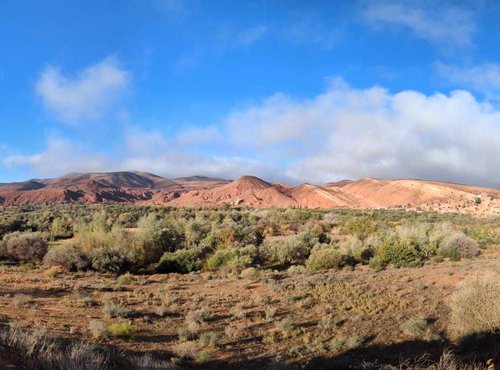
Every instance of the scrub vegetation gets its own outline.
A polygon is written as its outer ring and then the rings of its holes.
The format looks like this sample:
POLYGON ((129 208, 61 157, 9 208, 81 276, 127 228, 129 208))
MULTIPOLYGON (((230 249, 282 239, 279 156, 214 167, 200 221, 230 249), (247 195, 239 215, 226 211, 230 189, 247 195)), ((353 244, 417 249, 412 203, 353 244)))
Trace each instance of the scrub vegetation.
POLYGON ((65 368, 64 361, 89 356, 88 363, 105 361, 105 368, 272 368, 276 367, 305 368, 439 368, 444 361, 459 368, 484 368, 499 354, 500 306, 500 218, 480 219, 465 215, 387 210, 354 211, 346 210, 220 208, 204 209, 114 205, 65 205, 3 208, 0 213, 0 324, 0 361, 16 361, 41 368, 65 368), (2 347, 12 348, 8 360, 2 359, 2 347))

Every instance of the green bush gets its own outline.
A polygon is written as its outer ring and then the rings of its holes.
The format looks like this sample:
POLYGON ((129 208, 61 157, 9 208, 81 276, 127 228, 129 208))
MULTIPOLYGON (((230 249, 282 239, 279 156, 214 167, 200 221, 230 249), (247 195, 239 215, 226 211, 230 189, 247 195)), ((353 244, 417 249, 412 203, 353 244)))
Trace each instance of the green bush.
POLYGON ((339 247, 340 252, 346 257, 346 262, 350 264, 363 263, 367 262, 373 255, 373 250, 370 245, 365 243, 356 237, 350 237, 340 242, 339 247))
POLYGON ((203 223, 195 221, 191 221, 186 224, 185 231, 186 246, 191 247, 198 247, 201 243, 207 236, 210 231, 210 225, 203 223))
POLYGON ((161 258, 157 266, 157 271, 161 273, 172 273, 170 272, 186 273, 201 270, 202 266, 201 256, 202 254, 200 248, 194 248, 190 249, 181 249, 174 252, 166 252, 161 258))
POLYGON ((136 329, 135 326, 129 323, 125 322, 120 322, 122 323, 113 323, 107 326, 107 334, 111 337, 122 337, 127 338, 131 337, 136 333, 136 329))
POLYGON ((120 251, 114 249, 104 248, 100 248, 93 250, 91 256, 90 255, 92 268, 100 272, 110 272, 115 274, 126 271, 127 263, 126 259, 120 251))
POLYGON ((345 263, 346 256, 342 254, 339 250, 335 248, 331 245, 325 244, 316 244, 313 248, 309 257, 306 262, 306 268, 311 271, 314 271, 326 269, 338 269, 344 265, 345 263))
POLYGON ((478 226, 476 227, 466 228, 464 232, 468 236, 473 239, 477 242, 480 248, 484 248, 490 244, 496 244, 500 243, 500 237, 498 233, 493 231, 490 227, 484 226, 478 226))
POLYGON ((207 268, 210 270, 217 270, 229 264, 229 262, 236 258, 237 258, 237 254, 236 250, 232 249, 218 249, 207 261, 207 268))
POLYGON ((344 233, 356 236, 360 239, 363 240, 369 236, 374 234, 378 230, 378 226, 376 222, 365 216, 357 217, 350 219, 344 224, 342 228, 344 233))
POLYGON ((314 245, 319 242, 319 239, 309 232, 307 231, 285 239, 279 239, 266 243, 262 248, 264 259, 266 259, 271 263, 276 263, 281 265, 304 264, 309 256, 314 245))
POLYGON ((82 252, 74 246, 55 245, 49 249, 43 260, 44 264, 51 266, 55 265, 60 266, 64 268, 68 271, 82 270, 89 267, 90 263, 88 259, 83 252, 82 252))
POLYGON ((148 254, 156 253, 161 255, 156 260, 165 252, 174 250, 182 246, 184 239, 184 235, 180 225, 172 223, 168 224, 166 220, 161 218, 156 213, 151 213, 139 220, 137 225, 139 230, 135 237, 142 241, 148 254))
POLYGON ((226 249, 218 249, 207 261, 207 269, 215 271, 223 268, 227 268, 233 270, 240 271, 250 266, 255 262, 256 254, 257 254, 255 246, 248 246, 243 248, 238 249, 234 248, 226 249))
POLYGON ((91 255, 94 249, 118 249, 121 247, 130 245, 130 238, 127 232, 123 228, 115 227, 109 230, 98 229, 94 229, 91 226, 87 227, 80 227, 76 233, 75 238, 75 245, 87 255, 91 255))
POLYGON ((415 244, 407 240, 402 240, 394 236, 390 236, 383 239, 377 249, 375 255, 381 263, 386 264, 392 263, 396 267, 403 267, 408 266, 420 259, 418 250, 415 244))
POLYGON ((52 239, 57 239, 68 238, 72 236, 73 234, 72 228, 70 222, 67 218, 63 217, 56 217, 52 222, 50 230, 50 234, 52 239))
POLYGON ((218 246, 224 248, 236 247, 237 248, 250 244, 258 246, 261 245, 264 239, 263 233, 258 229, 249 225, 244 224, 243 220, 239 223, 238 223, 233 220, 229 221, 226 221, 217 227, 213 228, 211 232, 207 234, 207 239, 203 241, 206 245, 209 239, 218 246))
POLYGON ((375 255, 369 261, 369 266, 378 272, 384 270, 386 263, 385 263, 381 260, 379 256, 375 255))

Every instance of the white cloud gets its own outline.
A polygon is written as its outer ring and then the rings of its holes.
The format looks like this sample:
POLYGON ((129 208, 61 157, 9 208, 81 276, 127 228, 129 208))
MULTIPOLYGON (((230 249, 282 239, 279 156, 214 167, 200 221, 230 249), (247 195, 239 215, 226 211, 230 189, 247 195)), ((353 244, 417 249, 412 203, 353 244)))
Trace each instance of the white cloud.
POLYGON ((86 68, 75 76, 66 76, 58 69, 54 67, 48 67, 42 73, 36 85, 37 94, 42 98, 44 106, 63 122, 74 125, 104 117, 118 100, 127 87, 130 79, 130 74, 120 67, 119 63, 114 58, 106 58, 98 63, 86 68))
POLYGON ((436 3, 432 6, 423 7, 419 7, 417 2, 395 1, 389 1, 381 2, 377 1, 371 3, 363 10, 362 14, 365 20, 373 25, 392 25, 405 27, 411 30, 417 37, 428 40, 441 46, 450 47, 450 46, 459 47, 470 46, 472 43, 472 38, 476 28, 474 17, 474 13, 468 9, 436 3))
POLYGON ((70 140, 57 137, 52 137, 47 140, 46 147, 42 152, 27 155, 11 154, 4 157, 2 161, 3 165, 7 167, 20 166, 27 166, 29 170, 38 175, 51 176, 56 176, 73 172, 90 172, 98 170, 106 171, 112 169, 116 164, 112 158, 101 154, 97 154, 90 149, 76 142, 70 140))
POLYGON ((158 131, 145 131, 138 128, 124 132, 123 138, 115 138, 116 151, 96 154, 84 146, 62 140, 50 140, 43 152, 4 158, 4 165, 28 165, 35 173, 54 174, 77 171, 119 170, 142 170, 169 177, 192 175, 196 174, 234 178, 244 174, 253 174, 272 181, 302 182, 306 181, 319 183, 348 178, 353 179, 365 177, 400 178, 421 178, 500 187, 500 181, 496 175, 500 153, 500 110, 490 103, 480 101, 467 91, 457 90, 447 94, 437 93, 429 95, 410 90, 392 93, 380 86, 361 89, 352 87, 339 78, 331 81, 325 91, 309 99, 294 99, 284 94, 276 94, 252 106, 230 112, 217 126, 189 127, 174 135, 158 131))
POLYGON ((277 168, 262 164, 260 161, 245 157, 241 157, 233 153, 217 153, 208 154, 199 149, 202 145, 214 144, 219 138, 220 132, 214 127, 192 127, 174 136, 166 135, 158 131, 147 131, 136 128, 125 130, 124 137, 115 137, 116 150, 113 154, 97 153, 88 146, 76 140, 57 137, 52 137, 47 140, 45 149, 37 153, 27 154, 11 154, 4 156, 0 163, 7 167, 27 167, 29 171, 41 177, 56 176, 73 172, 90 172, 128 170, 146 171, 171 178, 194 175, 194 174, 232 178, 238 177, 242 175, 258 173, 266 177, 277 173, 277 168))
POLYGON ((382 88, 355 89, 339 81, 334 81, 326 92, 308 100, 295 101, 283 95, 267 98, 259 105, 230 114, 227 120, 229 139, 237 143, 239 147, 257 148, 263 153, 281 147, 290 150, 278 160, 286 161, 282 171, 292 180, 321 182, 347 178, 374 177, 405 178, 422 178, 493 185, 500 185, 495 175, 500 149, 500 112, 488 104, 479 102, 468 91, 454 91, 449 95, 439 94, 427 95, 414 91, 404 91, 393 94, 382 88))
POLYGON ((500 63, 486 63, 469 67, 460 67, 439 62, 434 65, 434 67, 437 73, 442 77, 457 85, 468 87, 476 91, 484 93, 491 97, 495 97, 500 91, 500 63))
POLYGON ((202 175, 222 177, 230 179, 246 174, 259 174, 263 176, 272 176, 278 169, 253 158, 243 157, 233 152, 226 152, 226 144, 222 140, 219 130, 212 126, 207 127, 192 127, 174 136, 169 137, 157 131, 143 131, 136 129, 129 132, 125 137, 124 154, 120 166, 124 169, 146 171, 172 178, 177 177, 196 175, 202 175), (207 152, 200 148, 207 145, 212 145, 212 151, 207 152), (217 148, 217 153, 213 151, 214 147, 217 148))

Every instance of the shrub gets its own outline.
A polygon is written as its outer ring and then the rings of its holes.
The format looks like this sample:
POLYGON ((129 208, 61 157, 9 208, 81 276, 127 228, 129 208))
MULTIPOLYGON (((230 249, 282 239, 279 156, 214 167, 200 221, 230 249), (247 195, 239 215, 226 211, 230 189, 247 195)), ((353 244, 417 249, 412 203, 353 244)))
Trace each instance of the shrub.
POLYGON ((207 261, 207 268, 210 270, 217 270, 224 266, 227 266, 230 261, 237 257, 237 252, 233 249, 218 249, 207 261))
POLYGON ((52 222, 50 230, 51 238, 54 239, 68 238, 72 236, 73 234, 71 225, 68 219, 64 217, 56 217, 52 222))
POLYGON ((91 258, 91 264, 94 269, 100 272, 105 272, 118 273, 126 269, 127 262, 125 258, 121 252, 117 250, 113 249, 105 248, 99 248, 92 251, 91 258))
POLYGON ((135 281, 135 276, 128 272, 124 274, 119 276, 117 279, 117 283, 121 285, 125 285, 130 284, 135 281))
POLYGON ((442 222, 435 225, 429 233, 429 237, 428 244, 434 248, 434 254, 436 251, 440 244, 443 240, 454 232, 454 227, 451 223, 447 222, 442 222))
POLYGON ((369 261, 369 266, 375 270, 375 271, 379 272, 385 269, 386 263, 383 262, 379 256, 373 256, 369 261))
POLYGON ((206 351, 200 351, 194 357, 197 363, 205 363, 210 361, 213 359, 213 355, 210 352, 206 351))
POLYGON ((210 346, 214 347, 218 345, 219 344, 220 336, 218 333, 214 332, 208 332, 201 334, 199 338, 200 343, 204 346, 210 346))
POLYGON ((4 254, 9 258, 22 262, 40 262, 47 252, 48 246, 47 241, 38 233, 33 233, 29 232, 23 233, 15 232, 10 234, 5 235, 3 239, 4 249, 4 254))
POLYGON ((275 316, 277 312, 277 307, 267 306, 264 311, 265 317, 266 322, 271 322, 272 320, 275 316))
POLYGON ((184 238, 182 231, 175 225, 171 225, 167 224, 166 220, 159 218, 155 213, 151 213, 139 220, 137 225, 139 229, 138 233, 135 236, 134 241, 141 250, 142 254, 140 258, 144 264, 157 262, 163 254, 168 251, 173 251, 181 246, 184 238))
POLYGON ((190 324, 188 323, 194 322, 200 324, 209 319, 211 315, 211 314, 210 310, 201 308, 201 309, 190 311, 186 314, 186 323, 190 324))
POLYGON ((423 318, 417 317, 415 318, 411 318, 401 323, 400 327, 405 334, 412 336, 419 336, 425 333, 429 326, 429 324, 427 320, 423 318))
POLYGON ((78 249, 74 246, 57 245, 50 248, 45 256, 43 260, 44 264, 51 266, 61 266, 68 271, 82 270, 88 267, 90 263, 85 255, 78 249))
POLYGON ((331 331, 335 328, 337 327, 338 321, 334 318, 335 317, 331 315, 329 316, 324 316, 318 323, 318 327, 324 330, 331 331))
POLYGON ((350 350, 356 349, 364 346, 367 342, 368 338, 364 336, 354 336, 347 338, 344 343, 344 345, 345 349, 350 350))
POLYGON ((363 240, 377 231, 378 227, 377 223, 365 216, 361 217, 356 217, 347 221, 342 228, 344 233, 356 236, 360 239, 363 240))
POLYGON ((396 267, 403 267, 408 266, 419 258, 416 246, 411 242, 407 240, 401 240, 394 236, 390 237, 387 237, 382 240, 375 253, 381 263, 386 264, 392 263, 396 267))
POLYGON ((318 241, 318 239, 307 232, 303 232, 292 237, 285 239, 276 240, 265 244, 263 248, 263 252, 266 259, 273 263, 277 263, 281 265, 299 264, 303 264, 309 256, 312 248, 318 241))
POLYGON ((373 251, 369 245, 365 245, 361 240, 356 237, 350 237, 340 242, 339 246, 339 250, 346 258, 346 262, 353 264, 358 263, 362 263, 368 261, 373 255, 373 251))
POLYGON ((196 221, 191 221, 186 224, 185 233, 186 245, 190 247, 195 247, 199 246, 202 241, 206 238, 210 230, 210 226, 196 221))
POLYGON ((119 323, 114 323, 110 324, 107 328, 108 335, 111 337, 131 337, 135 334, 136 330, 135 326, 129 323, 123 322, 119 323))
POLYGON ((198 336, 198 331, 187 328, 184 328, 182 327, 178 329, 177 333, 180 341, 190 341, 196 339, 198 336))
POLYGON ((338 269, 343 265, 345 261, 345 257, 339 250, 334 248, 332 245, 324 244, 317 244, 312 250, 310 255, 306 262, 306 268, 309 270, 314 271, 333 268, 338 269))
POLYGON ((430 231, 431 227, 428 223, 414 222, 412 223, 406 223, 398 230, 398 234, 399 238, 407 240, 412 242, 418 245, 423 245, 427 243, 429 239, 428 235, 430 231))
POLYGON ((486 226, 480 227, 474 227, 465 229, 465 234, 475 240, 478 244, 480 248, 484 248, 489 244, 494 244, 499 243, 500 239, 498 233, 495 232, 490 228, 486 226))
POLYGON ((75 237, 75 245, 78 247, 88 255, 95 249, 104 248, 117 248, 125 237, 124 230, 116 227, 112 232, 100 229, 92 229, 90 224, 89 226, 82 227, 84 226, 77 227, 77 231, 75 237))
POLYGON ((92 335, 95 339, 107 339, 108 337, 108 332, 104 323, 100 321, 96 320, 90 320, 88 328, 92 335))
POLYGON ((281 331, 285 333, 289 333, 294 329, 294 325, 292 321, 288 318, 285 318, 280 321, 276 323, 276 328, 281 331))
POLYGON ((240 274, 240 277, 244 279, 249 279, 253 280, 258 278, 259 276, 259 270, 253 267, 249 267, 244 269, 243 269, 240 274))
POLYGON ((500 281, 497 276, 493 275, 478 279, 466 281, 452 296, 450 304, 451 312, 450 322, 451 330, 463 335, 474 333, 487 332, 495 333, 500 330, 500 281))
POLYGON ((167 252, 163 255, 158 264, 157 268, 158 272, 163 273, 169 273, 174 272, 183 273, 187 273, 200 270, 202 267, 202 262, 200 258, 201 254, 201 250, 197 248, 191 249, 184 249, 178 250, 174 252, 167 252))
POLYGON ((210 232, 202 243, 207 246, 210 244, 213 247, 217 245, 223 248, 240 247, 250 244, 258 246, 262 244, 264 238, 262 232, 258 229, 251 226, 245 225, 246 221, 240 220, 240 222, 236 222, 233 220, 226 221, 222 224, 215 228, 210 232))
POLYGON ((249 266, 253 263, 253 259, 251 254, 245 254, 245 249, 236 249, 233 248, 229 249, 220 249, 215 252, 207 261, 207 268, 210 270, 218 270, 222 268, 228 268, 232 270, 240 271, 249 266))
POLYGON ((108 318, 127 317, 131 314, 131 311, 127 308, 125 307, 112 302, 106 302, 104 306, 103 307, 103 311, 104 315, 108 318))
POLYGON ((0 331, 0 347, 7 348, 9 353, 16 354, 15 358, 20 362, 23 364, 22 368, 35 369, 67 369, 80 370, 87 369, 100 370, 120 368, 136 368, 131 362, 123 353, 111 347, 100 347, 88 342, 78 341, 55 337, 49 334, 43 329, 32 330, 8 329, 2 328, 0 331), (130 361, 131 366, 128 365, 130 361))
POLYGON ((331 351, 335 352, 339 352, 344 351, 357 349, 363 347, 367 341, 367 337, 361 336, 354 336, 344 339, 339 339, 335 338, 331 341, 329 346, 331 351))
POLYGON ((469 237, 462 233, 454 233, 443 240, 438 249, 438 253, 443 257, 447 257, 453 260, 459 260, 465 257, 472 257, 477 255, 480 253, 480 249, 478 243, 473 239, 469 237))
POLYGON ((175 355, 182 358, 189 358, 194 359, 198 358, 203 351, 199 351, 203 346, 197 341, 192 340, 190 341, 183 341, 175 344, 172 350, 175 355))

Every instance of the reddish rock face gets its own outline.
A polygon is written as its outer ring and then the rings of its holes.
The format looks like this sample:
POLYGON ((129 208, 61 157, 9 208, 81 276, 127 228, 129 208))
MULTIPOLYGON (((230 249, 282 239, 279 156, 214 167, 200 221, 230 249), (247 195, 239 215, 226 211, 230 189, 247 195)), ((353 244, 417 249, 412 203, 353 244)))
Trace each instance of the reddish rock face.
POLYGON ((204 189, 227 183, 227 180, 202 177, 185 178, 172 180, 146 173, 128 172, 69 174, 56 179, 34 180, 18 183, 0 184, 0 205, 5 206, 40 204, 84 203, 141 203, 158 198, 166 201, 178 198, 182 192, 186 192, 195 189, 204 189))
POLYGON ((214 207, 225 204, 232 206, 270 207, 331 208, 339 207, 360 209, 379 208, 398 208, 444 212, 457 212, 483 216, 500 213, 500 190, 455 184, 421 180, 399 180, 363 179, 356 181, 344 181, 322 185, 304 184, 297 186, 270 183, 253 176, 244 176, 234 181, 198 176, 170 180, 152 174, 136 172, 72 174, 58 178, 43 180, 32 180, 20 183, 0 184, 0 206, 73 203, 117 203, 160 204, 174 206, 214 207), (481 203, 474 202, 480 195, 481 203))

